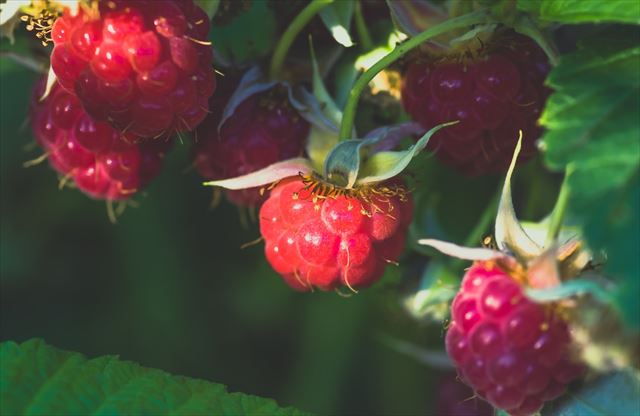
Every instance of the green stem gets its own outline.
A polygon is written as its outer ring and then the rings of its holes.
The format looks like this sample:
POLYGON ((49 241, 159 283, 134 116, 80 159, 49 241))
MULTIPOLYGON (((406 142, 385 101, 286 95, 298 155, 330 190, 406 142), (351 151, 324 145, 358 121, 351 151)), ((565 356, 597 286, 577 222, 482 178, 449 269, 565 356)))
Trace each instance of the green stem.
POLYGON ((362 14, 362 10, 361 1, 356 1, 355 6, 354 13, 354 17, 356 28, 362 49, 365 51, 369 51, 373 49, 374 44, 367 28, 362 14))
MULTIPOLYGON (((493 196, 489 203, 483 212, 482 215, 474 227, 465 240, 463 245, 466 247, 470 247, 477 246, 493 220, 495 219, 499 202, 501 196, 502 188, 500 185, 498 188, 497 194, 493 196)), ((464 261, 460 259, 454 259, 451 263, 451 270, 457 270, 464 261)))
POLYGON ((399 45, 387 55, 382 58, 360 76, 355 83, 349 94, 349 97, 344 110, 340 131, 340 141, 350 138, 360 95, 374 77, 381 71, 400 58, 408 52, 426 41, 443 33, 459 28, 481 23, 487 20, 487 14, 483 11, 478 11, 446 21, 430 28, 414 37, 399 45))
POLYGON ((570 188, 568 183, 570 175, 573 171, 573 167, 569 164, 566 169, 565 174, 556 203, 552 212, 546 239, 544 247, 549 247, 553 245, 560 231, 568 204, 568 201, 570 193, 570 188))
POLYGON ((291 23, 278 42, 271 60, 270 67, 270 78, 275 79, 280 75, 284 60, 289 49, 298 34, 306 25, 320 10, 334 2, 334 0, 312 0, 294 19, 291 23))

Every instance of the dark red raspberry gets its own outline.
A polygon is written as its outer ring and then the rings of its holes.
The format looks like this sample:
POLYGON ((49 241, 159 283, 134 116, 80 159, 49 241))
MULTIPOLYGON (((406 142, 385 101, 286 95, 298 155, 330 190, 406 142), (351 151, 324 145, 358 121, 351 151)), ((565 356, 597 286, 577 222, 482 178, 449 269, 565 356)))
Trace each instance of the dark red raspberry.
POLYGON ((330 290, 342 285, 354 288, 369 286, 380 278, 387 262, 396 261, 404 248, 406 232, 412 217, 412 201, 400 195, 382 196, 371 194, 366 198, 368 202, 352 197, 343 196, 331 197, 319 197, 309 192, 300 178, 292 178, 279 183, 262 206, 260 212, 260 230, 266 244, 265 251, 267 260, 289 285, 298 290, 309 290, 314 286, 324 290, 330 290))
MULTIPOLYGON (((230 118, 226 120, 219 133, 218 126, 224 105, 216 106, 216 111, 208 117, 196 131, 196 142, 194 148, 194 163, 200 174, 207 179, 221 179, 234 177, 253 172, 277 162, 302 155, 310 126, 289 103, 286 90, 277 87, 262 93, 254 94, 241 103, 230 118)), ((255 205, 264 199, 259 192, 259 187, 242 190, 225 192, 230 200, 237 205, 255 205)), ((214 97, 213 101, 218 101, 218 97, 214 97)))
POLYGON ((96 120, 107 121, 118 130, 139 138, 166 136, 181 130, 191 131, 204 119, 208 111, 208 100, 216 86, 212 63, 212 47, 206 43, 210 22, 204 11, 189 0, 138 0, 134 1, 101 1, 94 12, 81 7, 77 17, 66 12, 54 22, 52 36, 55 46, 50 60, 59 83, 68 91, 75 91, 86 111, 96 120))
POLYGON ((427 129, 444 122, 459 120, 459 124, 446 128, 431 140, 430 147, 440 159, 468 175, 505 171, 509 165, 519 130, 523 130, 524 137, 521 158, 529 158, 536 153, 535 143, 542 131, 536 123, 549 92, 543 84, 550 67, 545 54, 532 40, 522 35, 508 32, 496 35, 493 40, 473 58, 458 59, 454 57, 423 57, 410 64, 404 78, 402 90, 402 101, 406 111, 427 129))
POLYGON ((105 122, 95 120, 84 111, 77 97, 55 84, 47 99, 39 101, 44 89, 44 81, 40 81, 35 89, 31 105, 31 116, 33 133, 38 142, 46 152, 51 166, 62 175, 72 180, 81 191, 93 198, 111 200, 124 200, 135 194, 159 173, 167 146, 166 142, 156 141, 148 143, 130 144, 121 139, 121 134, 105 122))
POLYGON ((582 375, 584 367, 571 361, 570 344, 571 340, 567 324, 551 310, 547 310, 525 297, 522 288, 512 277, 492 262, 477 262, 466 272, 460 291, 452 303, 452 321, 446 336, 447 352, 457 366, 461 379, 474 389, 476 393, 496 407, 505 410, 513 415, 528 415, 537 413, 545 402, 559 397, 565 390, 566 385, 582 375))

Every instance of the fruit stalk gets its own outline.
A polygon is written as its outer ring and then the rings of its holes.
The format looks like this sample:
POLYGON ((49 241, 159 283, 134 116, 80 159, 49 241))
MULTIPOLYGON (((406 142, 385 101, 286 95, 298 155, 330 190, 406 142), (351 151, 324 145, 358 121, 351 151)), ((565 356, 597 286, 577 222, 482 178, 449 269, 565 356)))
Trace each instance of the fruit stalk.
POLYGON ((556 203, 552 212, 546 238, 545 247, 550 247, 556 239, 560 231, 568 203, 569 195, 570 195, 569 178, 573 170, 572 165, 568 165, 566 169, 565 174, 556 203))
POLYGON ((281 73, 282 66, 287 53, 290 47, 297 35, 302 29, 320 10, 334 2, 334 0, 313 0, 296 16, 280 39, 277 44, 271 60, 269 74, 271 79, 276 79, 281 73))
POLYGON ((401 44, 395 47, 395 49, 382 58, 360 76, 356 81, 349 95, 344 111, 340 131, 340 142, 350 138, 360 95, 374 77, 381 71, 413 49, 430 39, 452 30, 473 25, 487 22, 489 15, 484 11, 478 11, 472 13, 448 20, 430 28, 401 44))

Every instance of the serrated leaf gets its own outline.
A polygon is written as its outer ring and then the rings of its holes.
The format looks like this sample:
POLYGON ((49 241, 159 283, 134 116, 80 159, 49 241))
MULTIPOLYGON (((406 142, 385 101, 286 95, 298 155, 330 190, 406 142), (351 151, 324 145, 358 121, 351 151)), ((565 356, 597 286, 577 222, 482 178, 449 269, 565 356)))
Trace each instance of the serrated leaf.
POLYGON ((536 15, 539 19, 551 22, 556 22, 569 24, 613 22, 631 23, 640 24, 640 2, 633 0, 605 0, 607 1, 587 0, 517 0, 517 5, 518 9, 536 15))
POLYGON ((430 138, 438 131, 443 128, 458 123, 455 120, 454 122, 444 123, 434 127, 427 132, 413 145, 408 149, 404 151, 385 151, 376 153, 372 155, 362 164, 362 171, 358 176, 358 183, 364 184, 383 181, 396 176, 404 170, 415 156, 426 147, 430 138))
POLYGON ((237 393, 228 393, 223 385, 185 377, 171 375, 159 370, 146 368, 131 362, 121 361, 115 356, 105 356, 89 360, 79 353, 64 351, 45 344, 42 340, 36 339, 19 344, 10 341, 0 344, 0 413, 7 415, 21 414, 26 415, 50 415, 59 414, 104 415, 144 414, 163 415, 201 415, 222 414, 245 415, 301 415, 305 413, 291 408, 282 408, 273 400, 237 393))
POLYGON ((330 32, 335 40, 344 47, 350 47, 354 44, 349 33, 354 9, 354 2, 350 1, 338 1, 322 9, 319 13, 322 21, 330 32))
POLYGON ((264 168, 242 176, 214 181, 205 182, 204 185, 209 186, 215 186, 233 190, 247 189, 267 185, 285 178, 296 176, 300 173, 308 173, 312 171, 309 160, 303 158, 296 158, 275 163, 264 168))
POLYGON ((635 415, 640 414, 640 378, 630 370, 602 376, 583 386, 578 391, 571 391, 564 395, 563 399, 545 407, 542 412, 542 416, 584 416, 635 415))
POLYGON ((637 28, 609 28, 583 41, 577 51, 562 57, 558 65, 549 75, 548 83, 555 91, 548 100, 540 121, 548 129, 542 138, 548 165, 556 169, 564 169, 570 164, 573 170, 568 180, 570 195, 568 206, 569 214, 581 224, 589 247, 595 252, 605 250, 608 258, 605 271, 618 279, 618 303, 629 323, 640 327, 640 305, 637 294, 640 290, 640 240, 638 236, 640 204, 640 124, 637 119, 640 112, 640 47, 637 40, 640 33, 637 28))

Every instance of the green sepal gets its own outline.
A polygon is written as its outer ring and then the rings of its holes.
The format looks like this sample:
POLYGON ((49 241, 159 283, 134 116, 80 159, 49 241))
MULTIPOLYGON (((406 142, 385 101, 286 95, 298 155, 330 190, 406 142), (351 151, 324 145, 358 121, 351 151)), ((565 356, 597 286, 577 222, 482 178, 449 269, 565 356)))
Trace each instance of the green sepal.
POLYGON ((456 124, 459 121, 454 121, 435 126, 426 133, 413 145, 409 149, 402 151, 385 151, 376 153, 367 158, 362 164, 362 169, 358 176, 357 183, 364 184, 384 181, 398 175, 408 166, 410 162, 418 153, 424 149, 433 135, 442 128, 456 124))

